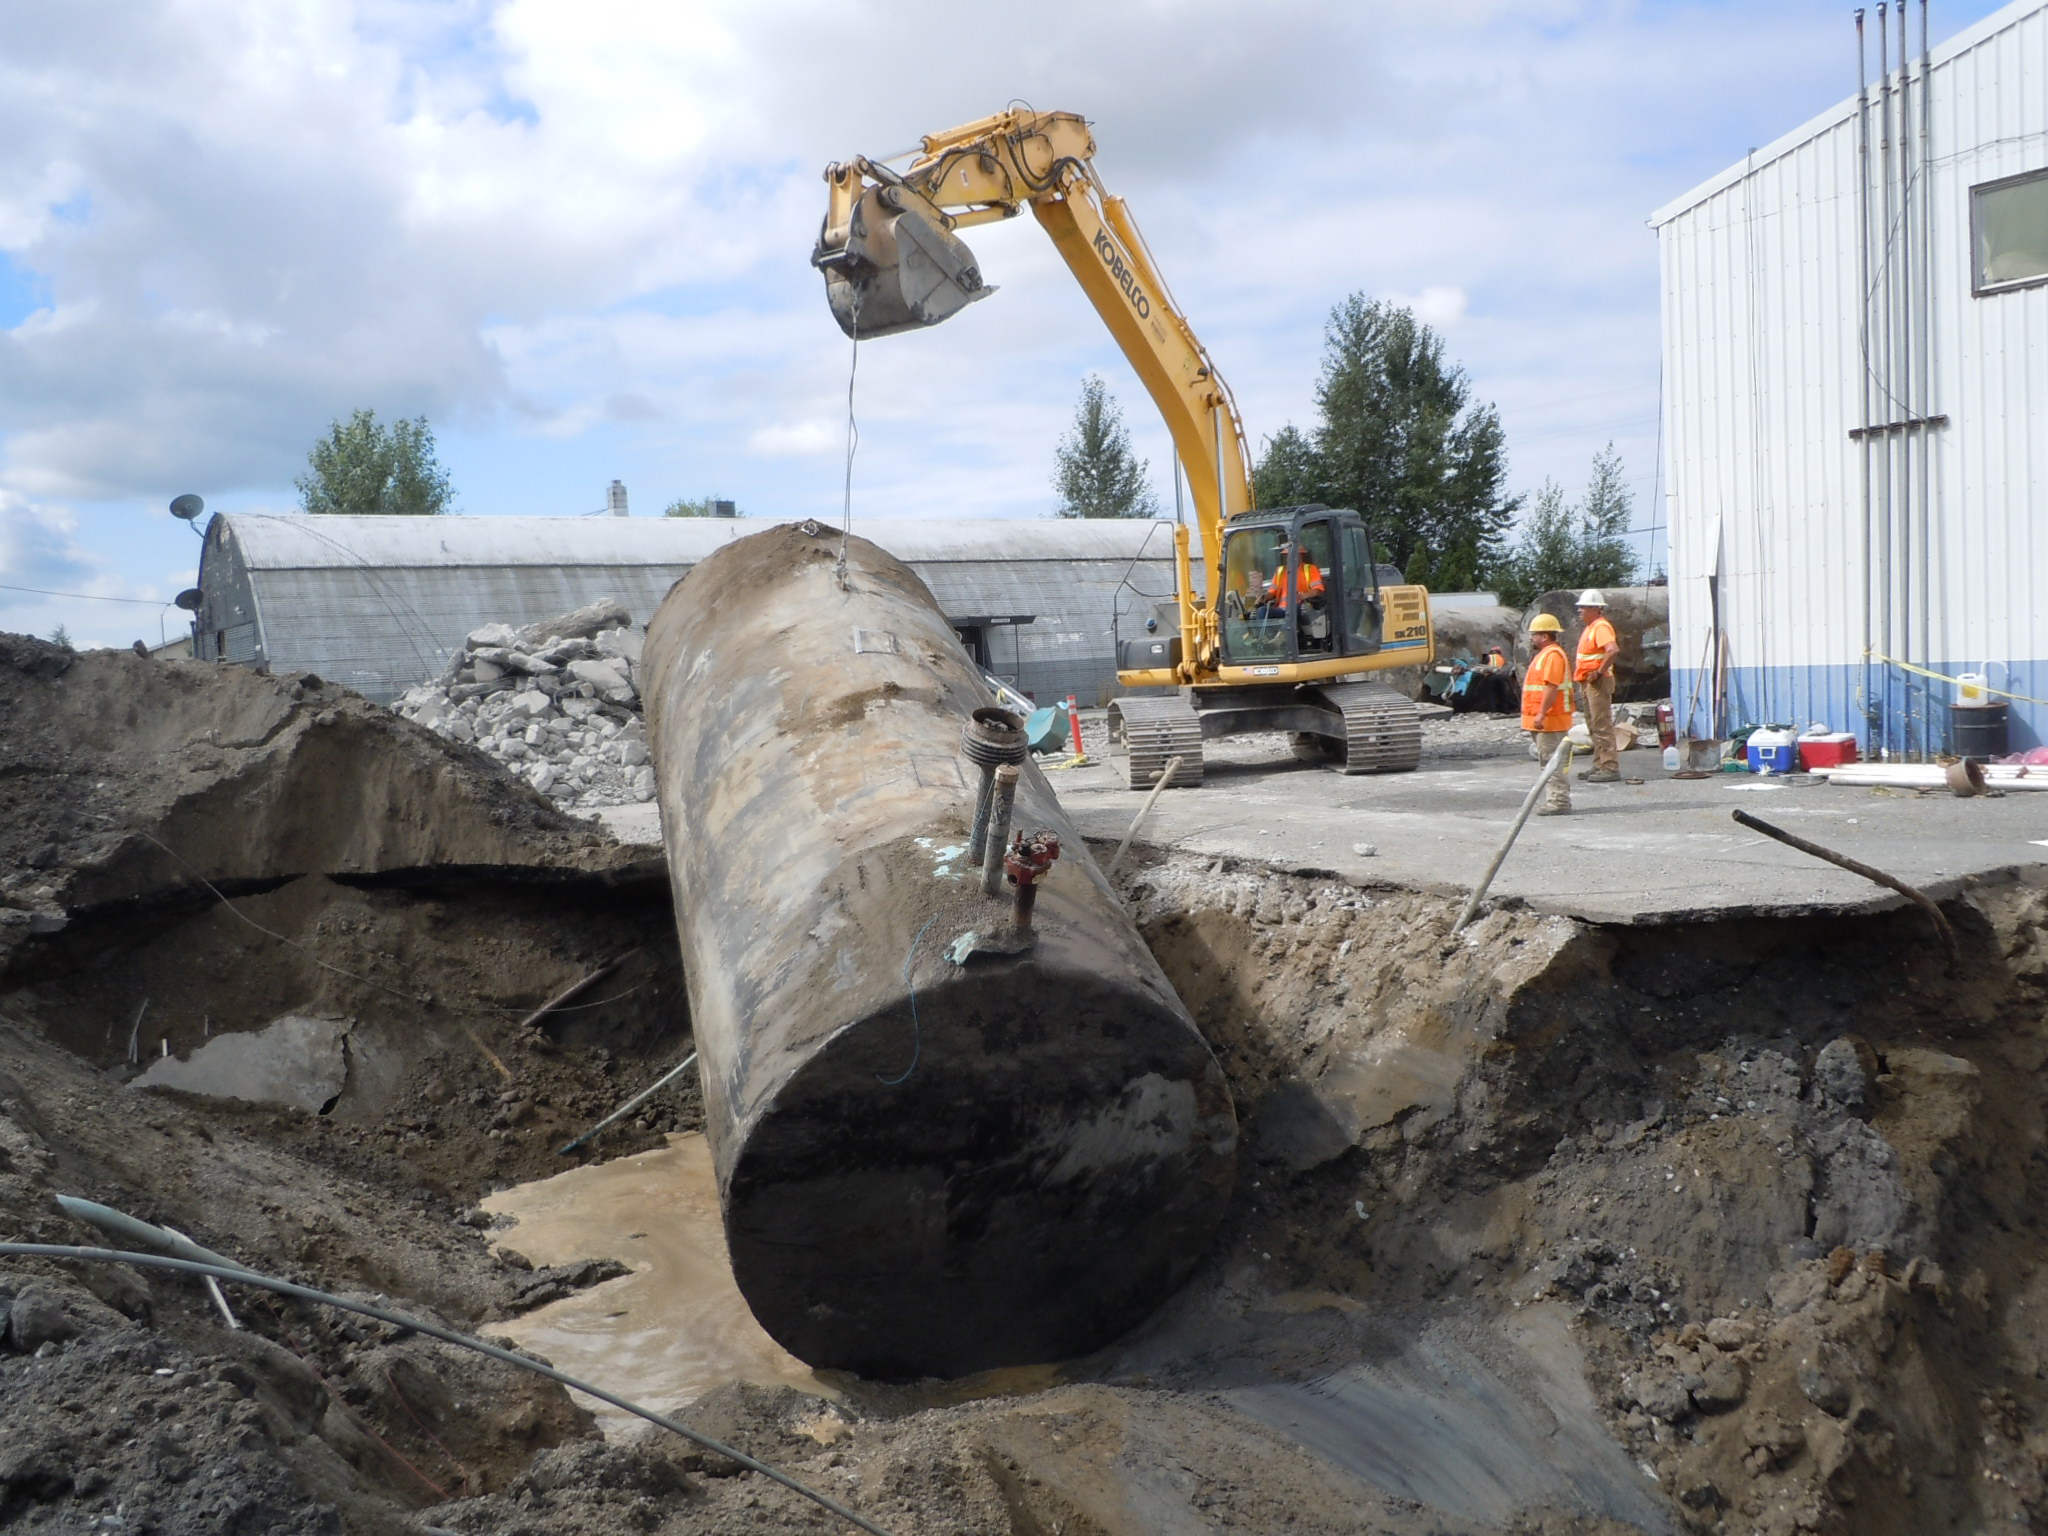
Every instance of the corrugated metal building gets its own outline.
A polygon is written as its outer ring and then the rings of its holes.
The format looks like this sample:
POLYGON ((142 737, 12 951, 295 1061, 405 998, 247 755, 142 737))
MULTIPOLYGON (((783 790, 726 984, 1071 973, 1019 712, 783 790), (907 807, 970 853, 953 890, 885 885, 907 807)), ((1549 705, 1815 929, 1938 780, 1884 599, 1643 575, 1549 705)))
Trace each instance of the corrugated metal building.
MULTIPOLYGON (((487 622, 529 623, 603 597, 616 597, 644 625, 674 582, 723 543, 772 526, 769 520, 713 518, 364 517, 225 514, 209 522, 201 562, 194 639, 199 657, 315 672, 382 701, 441 671, 468 632, 487 622)), ((855 529, 916 569, 985 668, 1044 700, 1076 693, 1085 703, 1104 703, 1114 690, 1116 638, 1133 638, 1173 588, 1171 524, 1127 521, 859 519, 855 529)))
MULTIPOLYGON (((2048 0, 2019 0, 1927 51, 1924 9, 1873 7, 1865 36, 1866 89, 1655 213, 1661 256, 1674 694, 1693 734, 1710 737, 1746 723, 1823 721, 1895 756, 1922 756, 1946 745, 1954 673, 1982 670, 2010 694, 2015 749, 2048 739, 2048 515, 2048 0)), ((1844 28, 1844 70, 1857 40, 1844 28)))

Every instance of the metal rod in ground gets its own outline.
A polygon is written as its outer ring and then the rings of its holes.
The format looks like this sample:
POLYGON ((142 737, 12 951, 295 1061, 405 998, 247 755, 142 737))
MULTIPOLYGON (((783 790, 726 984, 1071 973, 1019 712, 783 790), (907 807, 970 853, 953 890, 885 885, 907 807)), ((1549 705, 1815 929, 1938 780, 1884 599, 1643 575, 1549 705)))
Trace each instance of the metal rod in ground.
POLYGON ((1504 840, 1455 921, 1452 932, 1458 932, 1470 921, 1534 808, 1539 793, 1568 760, 1573 747, 1568 736, 1558 747, 1529 790, 1504 840))
POLYGON ((625 1102, 578 1137, 557 1149, 557 1155, 569 1155, 604 1129, 636 1108, 690 1067, 697 1058, 697 1052, 693 1051, 676 1066, 651 1085, 625 1102))
POLYGON ((1959 971, 1961 960, 1959 942, 1952 927, 1935 901, 1924 892, 1889 874, 1850 857, 1821 846, 1759 819, 1739 809, 1730 813, 1738 824, 1905 896, 1928 913, 1946 952, 1949 974, 1959 971))
POLYGON ((220 1279, 361 1315, 490 1357, 557 1382, 645 1420, 730 1459, 813 1502, 873 1536, 892 1534, 821 1492, 731 1446, 597 1386, 538 1361, 413 1316, 306 1287, 231 1264, 210 1264, 169 1256, 70 1245, 0 1242, 0 1258, 39 1258, 134 1265, 220 1279))
POLYGON ((519 1027, 525 1029, 533 1026, 548 1013, 568 1002, 601 980, 614 973, 640 951, 637 946, 590 973, 550 998, 522 1020, 519 1027))
MULTIPOLYGON (((241 1331, 242 1327, 229 1305, 217 1279, 212 1274, 201 1276, 202 1284, 226 1325, 232 1331, 241 1331)), ((173 1237, 189 1242, 185 1235, 174 1229, 164 1228, 173 1237)))
POLYGON ((1161 774, 1135 816, 1105 871, 1105 877, 1113 882, 1118 869, 1130 846, 1139 827, 1149 814, 1160 795, 1169 784, 1183 762, 1183 757, 1176 756, 1168 759, 1161 774))

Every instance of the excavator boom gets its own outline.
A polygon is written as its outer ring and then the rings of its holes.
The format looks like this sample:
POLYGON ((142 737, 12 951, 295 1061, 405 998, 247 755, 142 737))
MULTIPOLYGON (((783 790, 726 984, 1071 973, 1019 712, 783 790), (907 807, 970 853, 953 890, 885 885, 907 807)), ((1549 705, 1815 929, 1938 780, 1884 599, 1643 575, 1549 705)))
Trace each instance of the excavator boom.
POLYGON ((1108 194, 1092 164, 1097 146, 1085 120, 1076 114, 1017 109, 927 137, 903 171, 862 157, 826 169, 830 203, 812 261, 824 272, 831 307, 843 330, 864 340, 940 323, 992 291, 956 230, 1017 216, 1028 208, 1048 234, 1132 364, 1168 427, 1187 477, 1202 539, 1207 590, 1216 590, 1222 522, 1253 505, 1243 428, 1229 390, 1168 290, 1123 203, 1108 194))
POLYGON ((1124 203, 1107 192, 1092 162, 1097 148, 1087 122, 1077 114, 1013 109, 923 139, 918 150, 887 160, 854 159, 828 167, 829 204, 812 261, 824 274, 830 306, 842 329, 858 341, 938 324, 993 291, 957 230, 1033 213, 1127 357, 1167 425, 1190 490, 1201 541, 1202 581, 1196 583, 1187 527, 1175 528, 1178 635, 1120 645, 1119 682, 1130 688, 1180 687, 1182 699, 1119 699, 1111 708, 1112 733, 1128 732, 1131 782, 1148 783, 1177 758, 1176 783, 1199 783, 1203 739, 1242 730, 1292 730, 1298 754, 1357 772, 1414 767, 1420 743, 1413 706, 1387 688, 1346 679, 1391 667, 1427 664, 1434 652, 1427 593, 1417 586, 1383 585, 1359 514, 1315 506, 1256 513, 1244 430, 1230 391, 1170 293, 1124 203))

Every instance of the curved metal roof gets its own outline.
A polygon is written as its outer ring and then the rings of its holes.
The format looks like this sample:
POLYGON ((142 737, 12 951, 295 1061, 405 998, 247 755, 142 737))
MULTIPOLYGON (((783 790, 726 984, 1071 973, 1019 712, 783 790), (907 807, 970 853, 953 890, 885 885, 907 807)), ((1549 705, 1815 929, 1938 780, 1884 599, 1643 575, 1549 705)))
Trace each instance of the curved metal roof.
MULTIPOLYGON (((727 543, 793 519, 433 516, 425 517, 239 514, 217 514, 208 527, 208 545, 232 541, 244 566, 251 571, 325 569, 367 566, 383 569, 468 567, 691 566, 727 543)), ((910 564, 1172 558, 1172 524, 1138 520, 856 518, 852 530, 910 564)))

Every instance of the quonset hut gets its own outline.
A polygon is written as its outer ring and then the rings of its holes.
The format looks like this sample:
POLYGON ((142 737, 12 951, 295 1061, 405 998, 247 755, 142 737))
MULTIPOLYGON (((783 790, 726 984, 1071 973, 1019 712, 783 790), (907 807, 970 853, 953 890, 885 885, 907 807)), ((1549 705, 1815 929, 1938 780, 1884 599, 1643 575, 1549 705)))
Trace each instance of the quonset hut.
MULTIPOLYGON (((468 632, 490 621, 523 625, 604 597, 616 597, 644 625, 673 584, 715 549, 782 520, 343 516, 222 514, 208 524, 198 580, 201 603, 192 623, 199 658, 314 672, 385 703, 414 683, 439 675, 468 632)), ((985 669, 1046 702, 1073 693, 1088 705, 1107 701, 1115 687, 1116 640, 1140 636, 1157 603, 1170 603, 1173 587, 1171 524, 1120 520, 936 520, 860 519, 857 531, 909 564, 929 586, 971 655, 985 669)))

